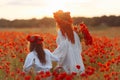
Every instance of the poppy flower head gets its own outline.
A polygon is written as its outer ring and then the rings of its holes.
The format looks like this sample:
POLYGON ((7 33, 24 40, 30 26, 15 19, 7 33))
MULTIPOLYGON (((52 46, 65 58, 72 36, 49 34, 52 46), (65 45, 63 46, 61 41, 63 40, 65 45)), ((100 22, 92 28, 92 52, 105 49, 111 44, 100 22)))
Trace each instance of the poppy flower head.
POLYGON ((31 42, 32 43, 33 42, 39 44, 41 44, 43 41, 43 37, 39 36, 41 35, 35 34, 33 35, 28 35, 27 37, 27 41, 31 42))
POLYGON ((80 65, 76 65, 76 68, 79 69, 80 69, 80 65))

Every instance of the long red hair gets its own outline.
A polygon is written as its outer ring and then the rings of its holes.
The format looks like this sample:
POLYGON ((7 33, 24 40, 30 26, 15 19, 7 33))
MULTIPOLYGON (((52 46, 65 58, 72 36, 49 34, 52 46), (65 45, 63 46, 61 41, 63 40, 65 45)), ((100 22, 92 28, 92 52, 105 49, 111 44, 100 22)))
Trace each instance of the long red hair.
POLYGON ((74 44, 75 43, 73 30, 72 27, 72 19, 70 15, 70 12, 64 12, 61 10, 60 10, 54 13, 55 22, 56 21, 58 25, 58 26, 60 29, 62 33, 62 35, 66 37, 67 35, 68 39, 68 40, 72 41, 70 42, 74 44))

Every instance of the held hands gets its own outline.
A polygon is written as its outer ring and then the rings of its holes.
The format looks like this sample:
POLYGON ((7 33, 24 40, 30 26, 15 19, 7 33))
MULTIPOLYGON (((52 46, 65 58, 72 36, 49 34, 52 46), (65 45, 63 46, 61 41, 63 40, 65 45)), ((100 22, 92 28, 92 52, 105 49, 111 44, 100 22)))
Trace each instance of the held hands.
POLYGON ((58 64, 60 65, 57 65, 54 69, 54 71, 59 72, 63 71, 63 69, 62 65, 58 64))

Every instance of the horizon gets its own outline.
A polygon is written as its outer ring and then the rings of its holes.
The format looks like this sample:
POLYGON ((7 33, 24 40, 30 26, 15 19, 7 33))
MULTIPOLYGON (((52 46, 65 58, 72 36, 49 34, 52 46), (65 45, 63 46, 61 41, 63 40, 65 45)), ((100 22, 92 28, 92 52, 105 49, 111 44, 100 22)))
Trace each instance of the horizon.
MULTIPOLYGON (((55 19, 52 17, 48 16, 44 16, 40 18, 33 17, 31 18, 18 18, 12 19, 0 18, 0 20, 3 19, 11 21, 18 20, 26 20, 35 19, 39 20, 40 19, 47 18, 51 18, 55 19)), ((81 16, 72 16, 72 18, 82 17, 85 18, 90 18, 99 17, 106 16, 107 17, 112 16, 116 16, 116 17, 120 16, 120 15, 102 15, 100 16, 95 16, 91 17, 81 16)))
POLYGON ((71 0, 50 0, 52 1, 46 0, 30 0, 32 1, 26 0, 22 1, 10 0, 8 1, 0 0, 1 4, 0 2, 0 11, 1 11, 0 15, 0 19, 14 20, 17 19, 31 19, 35 18, 36 19, 41 19, 45 17, 52 18, 53 18, 53 13, 59 10, 62 10, 66 12, 67 11, 69 11, 71 15, 71 17, 83 17, 90 18, 94 17, 109 16, 113 15, 118 16, 120 15, 120 4, 119 6, 120 0, 113 0, 115 1, 111 0, 73 0, 75 1, 71 0))

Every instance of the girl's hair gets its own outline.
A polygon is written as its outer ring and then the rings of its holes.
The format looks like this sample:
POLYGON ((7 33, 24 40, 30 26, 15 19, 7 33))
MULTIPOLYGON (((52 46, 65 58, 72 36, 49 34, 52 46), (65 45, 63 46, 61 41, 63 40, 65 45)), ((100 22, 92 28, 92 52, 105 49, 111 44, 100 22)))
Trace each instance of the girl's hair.
POLYGON ((42 43, 40 44, 35 43, 37 42, 30 42, 30 52, 34 50, 38 53, 37 54, 39 61, 43 64, 47 63, 46 62, 45 56, 45 52, 44 52, 42 43))
POLYGON ((72 27, 72 19, 70 15, 70 12, 64 12, 61 10, 60 10, 54 13, 54 17, 58 25, 58 26, 60 29, 62 33, 62 35, 66 37, 67 35, 68 39, 68 40, 72 41, 70 42, 74 44, 75 42, 74 35, 72 27))
POLYGON ((34 50, 38 53, 37 54, 39 61, 43 64, 47 63, 46 62, 45 53, 43 49, 43 43, 42 45, 43 39, 44 38, 40 37, 40 35, 35 34, 33 35, 29 35, 28 34, 27 39, 30 43, 30 44, 29 48, 30 52, 34 50))

